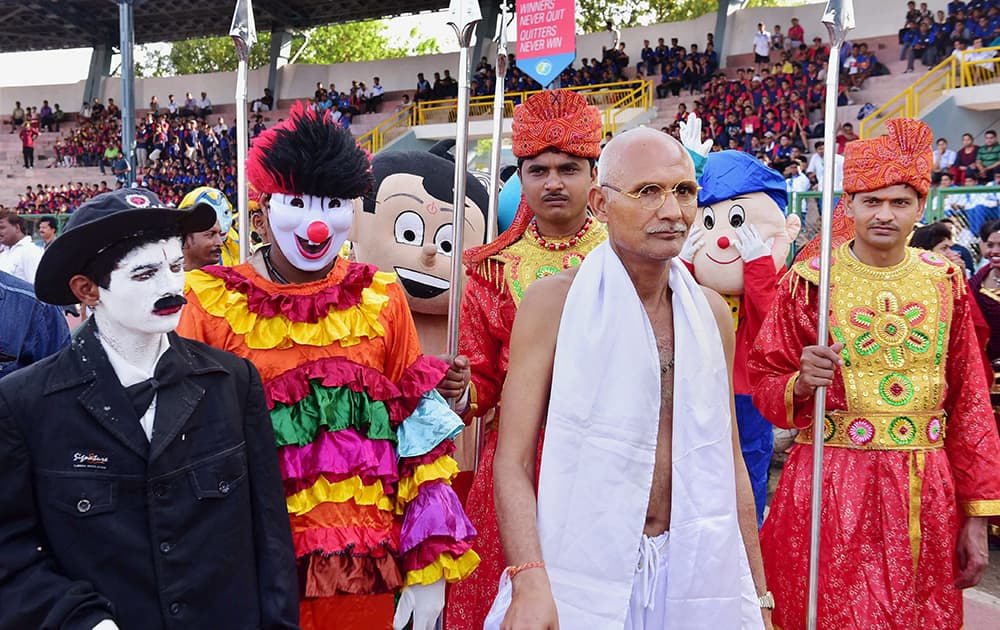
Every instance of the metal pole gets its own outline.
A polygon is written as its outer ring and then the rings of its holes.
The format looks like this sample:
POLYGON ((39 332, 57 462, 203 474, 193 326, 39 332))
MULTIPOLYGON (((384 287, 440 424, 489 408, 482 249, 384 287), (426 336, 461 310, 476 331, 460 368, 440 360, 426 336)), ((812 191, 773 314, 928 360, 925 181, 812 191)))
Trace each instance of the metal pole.
POLYGON ((248 187, 246 176, 246 162, 248 150, 247 89, 247 60, 241 58, 238 63, 236 93, 237 155, 237 177, 239 252, 240 263, 246 261, 248 254, 249 240, 248 187))
POLYGON ((242 263, 248 258, 250 231, 248 209, 248 194, 246 174, 246 163, 248 148, 247 91, 247 70, 250 51, 256 40, 256 33, 251 0, 237 0, 237 2, 230 34, 233 39, 238 59, 237 79, 235 92, 237 137, 237 174, 239 258, 242 263))
MULTIPOLYGON (((498 230, 498 200, 500 189, 500 158, 502 141, 504 105, 504 78, 506 70, 507 60, 506 15, 505 6, 501 3, 501 14, 498 21, 496 42, 497 46, 496 79, 493 109, 493 129, 490 166, 491 182, 486 230, 486 241, 490 242, 496 238, 498 230)), ((478 442, 477 444, 477 465, 478 463, 478 442)))
POLYGON ((447 353, 453 356, 458 354, 459 321, 460 313, 464 241, 465 206, 468 151, 469 88, 469 61, 472 39, 476 26, 480 19, 478 3, 474 0, 453 0, 452 7, 455 12, 455 22, 450 23, 457 35, 460 48, 458 79, 457 120, 455 158, 452 265, 450 279, 451 290, 449 296, 447 353))
POLYGON ((134 88, 133 33, 133 0, 119 0, 119 18, 122 90, 121 107, 122 114, 121 147, 122 154, 129 164, 130 168, 125 175, 126 179, 125 186, 130 187, 134 184, 136 165, 134 151, 135 123, 134 88))
MULTIPOLYGON (((854 28, 853 0, 829 0, 822 19, 829 32, 831 45, 827 72, 824 135, 824 154, 819 293, 817 332, 817 345, 827 345, 828 339, 832 222, 836 156, 835 133, 839 82, 840 52, 848 31, 854 28)), ((825 420, 825 386, 815 390, 813 434, 813 458, 811 512, 811 526, 807 622, 807 630, 816 630, 817 625, 820 542, 820 522, 822 507, 824 430, 825 420)))

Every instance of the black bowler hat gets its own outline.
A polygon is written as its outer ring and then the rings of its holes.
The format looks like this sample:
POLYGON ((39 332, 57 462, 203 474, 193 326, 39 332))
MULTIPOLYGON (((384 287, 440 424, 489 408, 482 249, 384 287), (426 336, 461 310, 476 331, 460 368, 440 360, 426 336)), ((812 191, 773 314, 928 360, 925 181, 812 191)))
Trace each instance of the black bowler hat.
POLYGON ((75 304, 77 299, 70 289, 69 280, 75 275, 83 273, 86 266, 102 252, 121 241, 148 232, 176 228, 179 234, 209 230, 217 220, 214 210, 204 205, 182 210, 164 207, 158 197, 146 189, 124 188, 95 196, 80 206, 67 222, 62 232, 45 251, 37 269, 35 280, 35 292, 38 299, 51 304, 60 305, 75 304))

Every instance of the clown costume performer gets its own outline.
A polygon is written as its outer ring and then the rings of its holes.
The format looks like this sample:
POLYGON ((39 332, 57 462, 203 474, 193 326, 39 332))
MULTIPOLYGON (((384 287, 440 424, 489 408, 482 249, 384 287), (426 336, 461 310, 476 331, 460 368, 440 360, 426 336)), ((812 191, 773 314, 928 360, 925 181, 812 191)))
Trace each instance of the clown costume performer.
POLYGON ((262 248, 246 263, 231 267, 211 267, 189 274, 186 294, 190 303, 178 331, 252 360, 261 373, 276 438, 298 565, 302 627, 372 630, 403 626, 413 612, 414 628, 430 628, 443 607, 445 583, 467 577, 479 563, 471 547, 475 532, 448 482, 459 471, 450 454, 462 424, 435 390, 449 368, 443 361, 423 355, 403 291, 390 274, 337 257, 350 227, 356 201, 373 189, 369 157, 347 132, 327 117, 298 105, 287 120, 257 137, 248 157, 248 179, 258 192, 273 244, 262 248), (393 624, 394 596, 401 593, 397 621, 393 624))

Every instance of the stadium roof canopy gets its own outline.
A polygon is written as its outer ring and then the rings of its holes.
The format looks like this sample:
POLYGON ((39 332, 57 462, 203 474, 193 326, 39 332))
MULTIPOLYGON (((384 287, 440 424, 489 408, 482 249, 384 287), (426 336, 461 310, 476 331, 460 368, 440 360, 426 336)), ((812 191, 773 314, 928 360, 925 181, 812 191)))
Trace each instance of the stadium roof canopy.
MULTIPOLYGON (((0 52, 9 52, 91 47, 102 45, 117 46, 119 41, 119 4, 113 0, 0 0, 0 52)), ((284 29, 297 30, 326 24, 388 17, 447 8, 449 0, 252 0, 258 33, 284 29)), ((175 41, 195 37, 227 35, 236 5, 235 0, 134 0, 134 44, 175 41)))

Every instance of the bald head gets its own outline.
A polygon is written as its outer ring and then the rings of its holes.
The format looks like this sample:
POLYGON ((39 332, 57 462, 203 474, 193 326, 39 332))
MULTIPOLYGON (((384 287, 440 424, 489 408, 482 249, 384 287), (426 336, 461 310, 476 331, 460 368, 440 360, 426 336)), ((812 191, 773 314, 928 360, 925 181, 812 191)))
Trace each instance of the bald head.
POLYGON ((686 171, 688 179, 695 179, 695 171, 693 161, 684 146, 673 137, 660 131, 645 127, 639 127, 617 135, 604 147, 598 162, 598 183, 619 186, 631 177, 633 178, 653 161, 659 165, 679 165, 686 171))

